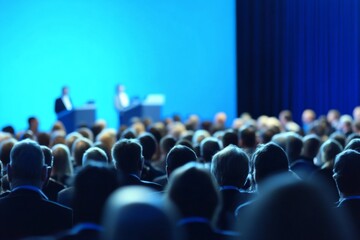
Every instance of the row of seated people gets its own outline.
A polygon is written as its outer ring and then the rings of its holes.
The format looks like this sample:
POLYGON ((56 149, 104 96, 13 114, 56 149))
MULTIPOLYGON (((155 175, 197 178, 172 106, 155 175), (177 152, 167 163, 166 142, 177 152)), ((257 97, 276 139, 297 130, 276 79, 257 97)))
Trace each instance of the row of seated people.
MULTIPOLYGON (((192 135, 180 133, 181 124, 175 122, 164 136, 150 128, 148 132, 139 132, 139 123, 119 134, 117 141, 115 132, 105 129, 96 136, 96 143, 83 128, 79 132, 62 135, 55 131, 58 140, 40 147, 35 141, 7 139, 1 141, 1 161, 9 166, 3 169, 4 176, 2 182, 3 192, 0 199, 0 211, 3 217, 0 226, 0 239, 19 239, 23 237, 42 235, 46 237, 32 239, 277 239, 356 239, 359 220, 359 166, 358 162, 360 141, 354 136, 347 140, 342 133, 333 134, 327 141, 313 134, 305 136, 290 132, 275 134, 266 142, 259 143, 256 135, 258 127, 250 124, 236 130, 216 131, 212 136, 207 131, 199 130, 192 135)), ((35 135, 29 137, 40 142, 35 135)))

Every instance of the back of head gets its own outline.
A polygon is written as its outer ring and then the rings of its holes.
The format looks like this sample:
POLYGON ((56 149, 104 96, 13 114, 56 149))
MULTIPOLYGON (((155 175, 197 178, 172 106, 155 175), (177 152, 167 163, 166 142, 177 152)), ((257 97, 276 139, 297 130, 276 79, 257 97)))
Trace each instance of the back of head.
POLYGON ((233 145, 226 146, 227 147, 215 154, 212 160, 211 171, 214 175, 219 185, 222 186, 228 185, 235 186, 239 188, 243 187, 249 172, 249 160, 247 155, 244 151, 237 147, 233 145))
POLYGON ((132 128, 128 128, 124 130, 121 134, 120 139, 132 139, 136 138, 136 134, 134 130, 132 128))
POLYGON ((319 137, 314 134, 312 134, 305 136, 303 139, 303 146, 302 155, 308 158, 312 158, 311 159, 315 158, 318 153, 321 143, 321 141, 319 137))
POLYGON ((221 149, 220 142, 217 138, 212 137, 208 137, 201 141, 200 146, 200 154, 202 158, 205 162, 211 162, 212 157, 221 149))
POLYGON ((282 124, 284 124, 288 122, 292 121, 292 115, 291 111, 287 110, 282 110, 279 114, 279 119, 282 124))
POLYGON ((240 145, 241 147, 250 148, 254 148, 256 145, 256 131, 255 127, 251 126, 245 126, 241 128, 239 133, 240 145))
POLYGON ((197 160, 196 153, 191 149, 185 146, 181 145, 175 145, 169 152, 166 158, 166 168, 167 174, 169 177, 171 173, 176 169, 186 164, 187 163, 192 162, 197 160))
POLYGON ((346 138, 344 134, 339 132, 336 132, 332 133, 329 137, 330 139, 334 139, 339 143, 340 143, 343 148, 345 147, 346 142, 346 138))
POLYGON ((223 136, 222 139, 222 143, 224 148, 231 144, 237 146, 239 141, 238 138, 237 133, 236 133, 233 131, 225 131, 223 136))
POLYGON ((174 138, 171 136, 167 136, 163 137, 160 141, 160 149, 163 154, 168 154, 169 151, 175 146, 176 142, 175 138, 174 138))
POLYGON ((78 139, 82 137, 82 135, 80 133, 76 132, 72 132, 68 134, 65 139, 65 142, 69 149, 72 150, 73 143, 78 139))
POLYGON ((344 150, 354 150, 358 152, 360 152, 360 139, 354 139, 350 141, 346 146, 344 150))
POLYGON ((57 144, 52 148, 53 156, 53 173, 59 175, 60 177, 65 175, 69 175, 69 177, 72 173, 72 166, 70 156, 70 152, 68 148, 65 144, 57 144))
POLYGON ((83 156, 86 150, 92 147, 92 143, 89 139, 82 137, 80 138, 79 138, 73 143, 72 150, 73 158, 76 165, 77 166, 82 166, 82 162, 83 156))
POLYGON ((49 148, 50 144, 50 134, 46 132, 41 132, 37 134, 37 142, 41 145, 48 146, 49 148))
POLYGON ((42 177, 42 173, 44 165, 44 155, 42 151, 40 146, 35 142, 31 140, 24 140, 15 144, 11 151, 10 156, 10 160, 11 174, 11 180, 9 179, 12 186, 13 187, 18 184, 23 184, 25 183, 31 185, 41 186, 42 177))
POLYGON ((336 155, 340 153, 343 149, 341 145, 335 140, 331 139, 329 139, 322 144, 320 148, 321 159, 323 163, 331 163, 331 166, 336 157, 336 155))
POLYGON ((334 170, 334 178, 337 184, 340 193, 345 196, 358 195, 360 194, 360 173, 359 175, 360 169, 360 153, 353 150, 346 150, 339 154, 336 158, 334 167, 333 172, 334 170))
POLYGON ((77 132, 81 134, 82 136, 83 137, 91 141, 92 143, 94 140, 94 136, 91 130, 92 129, 90 129, 87 127, 82 127, 78 129, 77 128, 77 132))
POLYGON ((304 181, 298 181, 293 179, 289 179, 285 176, 278 176, 270 180, 266 187, 266 190, 254 204, 252 211, 248 212, 247 220, 244 235, 246 239, 256 240, 265 239, 294 239, 298 240, 305 239, 347 239, 352 236, 348 228, 347 224, 343 224, 342 221, 347 221, 337 212, 333 211, 333 207, 326 191, 319 186, 314 186, 304 181))
POLYGON ((157 147, 157 142, 154 136, 150 133, 142 133, 138 138, 139 141, 143 149, 143 155, 146 160, 151 160, 156 151, 157 147))
POLYGON ((108 158, 106 152, 98 147, 92 147, 88 149, 87 149, 84 154, 82 160, 82 164, 83 166, 88 164, 92 162, 100 162, 105 164, 108 162, 108 158))
POLYGON ((175 216, 174 209, 169 205, 165 205, 160 195, 149 190, 143 187, 135 186, 130 187, 124 187, 114 192, 107 201, 103 219, 104 233, 101 239, 104 240, 115 240, 119 239, 128 240, 151 240, 155 239, 160 240, 172 240, 179 239, 179 234, 175 231, 174 216, 175 216))
POLYGON ((301 136, 295 133, 287 133, 286 150, 289 160, 290 163, 300 158, 301 150, 302 152, 303 142, 301 136))
POLYGON ((6 140, 5 140, 1 142, 0 147, 0 159, 4 166, 6 166, 10 161, 10 153, 12 149, 17 142, 17 140, 13 138, 11 138, 6 140))
POLYGON ((167 187, 167 198, 171 200, 178 207, 179 211, 183 218, 192 217, 202 217, 210 220, 214 220, 214 218, 220 205, 220 197, 217 184, 215 179, 208 170, 205 169, 202 165, 194 163, 189 163, 174 171, 169 180, 167 187))
POLYGON ((139 140, 133 139, 122 139, 117 142, 114 145, 112 149, 112 154, 115 165, 117 169, 125 173, 133 174, 138 173, 142 170, 143 162, 142 147, 138 141, 139 140))
POLYGON ((78 173, 75 177, 74 184, 74 194, 73 207, 75 219, 75 222, 85 222, 100 223, 102 213, 105 202, 108 197, 118 186, 118 179, 116 171, 112 168, 100 164, 94 165, 90 164, 83 167, 78 173))
POLYGON ((344 146, 346 146, 352 141, 350 140, 356 139, 360 139, 360 134, 358 133, 353 133, 349 135, 346 139, 346 145, 344 146))
POLYGON ((283 173, 289 171, 289 165, 287 156, 285 152, 281 147, 274 143, 269 143, 259 147, 254 154, 253 158, 255 171, 255 179, 258 184, 267 178, 277 174, 283 173))

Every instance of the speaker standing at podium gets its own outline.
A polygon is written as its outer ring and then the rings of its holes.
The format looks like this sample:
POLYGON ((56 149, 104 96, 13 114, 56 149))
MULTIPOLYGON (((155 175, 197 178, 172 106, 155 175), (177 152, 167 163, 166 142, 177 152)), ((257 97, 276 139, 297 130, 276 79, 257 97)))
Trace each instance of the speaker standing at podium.
POLYGON ((130 105, 130 101, 128 96, 125 92, 125 88, 123 85, 119 84, 116 88, 116 93, 114 101, 115 107, 117 111, 121 111, 122 110, 130 105))
POLYGON ((59 113, 66 110, 69 111, 73 109, 71 100, 69 96, 69 88, 66 86, 65 85, 62 89, 62 93, 61 97, 57 98, 55 102, 55 111, 57 115, 59 113))
POLYGON ((115 108, 119 115, 119 126, 121 126, 121 124, 127 124, 127 122, 124 118, 125 112, 124 114, 124 110, 128 108, 130 105, 130 101, 128 96, 126 92, 125 93, 125 89, 124 85, 118 84, 116 87, 116 94, 114 98, 114 104, 115 108))

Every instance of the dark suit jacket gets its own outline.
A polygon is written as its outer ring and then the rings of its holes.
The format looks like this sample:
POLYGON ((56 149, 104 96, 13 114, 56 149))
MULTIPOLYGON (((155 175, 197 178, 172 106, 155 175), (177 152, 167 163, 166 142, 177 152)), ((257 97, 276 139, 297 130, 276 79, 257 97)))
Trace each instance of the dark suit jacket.
POLYGON ((337 208, 342 211, 346 214, 350 222, 350 224, 353 224, 353 227, 356 232, 358 237, 360 237, 360 199, 347 199, 349 200, 344 200, 339 203, 337 208))
POLYGON ((0 221, 0 239, 15 239, 27 236, 36 236, 52 234, 72 227, 72 210, 46 199, 39 193, 32 190, 20 189, 10 193, 8 196, 0 199, 0 212, 1 216, 0 221))
POLYGON ((255 193, 250 193, 245 191, 233 189, 225 189, 220 191, 223 200, 223 204, 220 212, 219 215, 217 223, 217 227, 224 230, 230 230, 235 229, 235 211, 237 207, 251 200, 255 195, 255 193))
POLYGON ((63 102, 61 97, 60 97, 56 99, 55 104, 55 110, 56 114, 57 114, 63 111, 67 110, 65 104, 63 102))
POLYGON ((158 184, 153 182, 139 180, 141 179, 132 175, 127 175, 123 177, 123 184, 121 185, 130 186, 135 185, 148 187, 156 191, 162 191, 163 189, 163 187, 162 186, 158 184))
POLYGON ((65 189, 65 186, 59 182, 51 178, 50 178, 47 184, 43 187, 43 191, 45 194, 49 199, 50 200, 56 202, 57 200, 58 192, 59 192, 64 189, 65 189))
POLYGON ((163 175, 163 176, 158 177, 153 180, 153 182, 158 184, 162 186, 164 187, 162 188, 165 188, 168 182, 168 179, 167 175, 163 175))
POLYGON ((74 190, 75 190, 73 186, 66 188, 58 192, 57 197, 57 202, 67 207, 72 208, 73 208, 73 202, 74 190))
POLYGON ((306 180, 317 170, 320 169, 315 165, 313 164, 312 159, 307 159, 304 157, 302 157, 302 159, 297 160, 293 162, 290 166, 290 169, 298 175, 301 179, 306 180))
POLYGON ((187 223, 180 226, 181 231, 184 233, 185 237, 184 239, 189 240, 225 240, 238 239, 239 235, 238 233, 227 231, 221 231, 214 228, 209 224, 208 223, 204 223, 190 222, 192 223, 187 223))

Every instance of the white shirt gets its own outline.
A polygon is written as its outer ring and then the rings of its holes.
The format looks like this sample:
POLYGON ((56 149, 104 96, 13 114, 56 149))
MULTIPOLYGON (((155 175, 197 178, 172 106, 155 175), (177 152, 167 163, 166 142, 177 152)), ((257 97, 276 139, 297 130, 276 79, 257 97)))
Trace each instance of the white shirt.
POLYGON ((62 100, 65 106, 68 111, 72 109, 72 105, 68 95, 64 95, 63 97, 62 95, 62 100))
POLYGON ((127 94, 123 92, 122 92, 118 95, 121 107, 125 108, 129 106, 129 99, 127 94))

